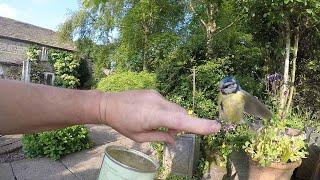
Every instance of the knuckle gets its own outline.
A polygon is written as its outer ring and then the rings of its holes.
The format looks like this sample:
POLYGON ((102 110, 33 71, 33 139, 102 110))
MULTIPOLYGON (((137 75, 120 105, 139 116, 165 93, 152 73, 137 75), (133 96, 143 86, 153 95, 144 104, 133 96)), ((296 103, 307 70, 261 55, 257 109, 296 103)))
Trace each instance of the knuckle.
POLYGON ((154 90, 148 90, 147 93, 149 95, 152 97, 162 97, 160 93, 158 91, 154 90))
POLYGON ((175 108, 178 112, 180 112, 184 114, 187 114, 187 112, 184 108, 179 105, 175 103, 173 103, 175 108))
POLYGON ((162 96, 161 94, 154 90, 145 90, 143 93, 143 98, 150 100, 158 101, 164 98, 162 96))
POLYGON ((183 125, 183 121, 182 120, 184 116, 184 115, 180 113, 176 113, 173 115, 173 119, 172 120, 175 127, 181 127, 183 125))

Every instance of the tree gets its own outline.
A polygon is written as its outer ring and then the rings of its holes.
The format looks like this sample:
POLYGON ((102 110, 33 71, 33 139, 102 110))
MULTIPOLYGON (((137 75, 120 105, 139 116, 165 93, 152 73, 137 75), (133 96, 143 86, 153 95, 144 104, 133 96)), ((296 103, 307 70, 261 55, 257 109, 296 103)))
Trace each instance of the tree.
POLYGON ((117 50, 121 56, 118 56, 120 62, 127 64, 135 63, 139 68, 134 70, 149 70, 151 64, 153 63, 149 53, 150 45, 152 39, 160 34, 167 33, 168 37, 170 38, 176 34, 179 29, 178 25, 184 18, 184 9, 183 2, 167 0, 159 1, 155 0, 127 1, 100 0, 102 1, 85 1, 81 10, 70 16, 69 20, 65 22, 61 29, 63 37, 67 37, 78 35, 82 38, 87 38, 91 39, 95 42, 105 44, 110 43, 110 39, 114 38, 114 34, 119 34, 119 47, 117 50))
MULTIPOLYGON (((294 93, 294 87, 298 53, 299 49, 299 42, 302 34, 305 30, 319 26, 320 2, 313 0, 295 0, 273 1, 264 0, 262 1, 242 1, 243 5, 247 8, 250 19, 258 26, 254 27, 258 30, 265 29, 261 31, 271 31, 277 34, 278 39, 276 39, 278 46, 281 46, 283 41, 285 45, 283 73, 283 85, 281 89, 280 96, 279 112, 282 117, 285 116, 285 112, 288 111, 291 105, 294 93), (292 43, 290 39, 294 39, 291 63, 291 76, 289 75, 290 69, 290 59, 292 43)), ((261 37, 262 40, 265 37, 261 37)))
POLYGON ((242 17, 242 13, 238 13, 240 14, 229 24, 222 28, 217 26, 217 17, 218 17, 223 5, 224 1, 220 0, 188 0, 189 8, 194 18, 200 21, 205 31, 206 35, 206 50, 205 57, 208 59, 212 58, 213 54, 213 46, 212 48, 213 40, 214 36, 220 33, 226 29, 230 27, 240 20, 242 17))

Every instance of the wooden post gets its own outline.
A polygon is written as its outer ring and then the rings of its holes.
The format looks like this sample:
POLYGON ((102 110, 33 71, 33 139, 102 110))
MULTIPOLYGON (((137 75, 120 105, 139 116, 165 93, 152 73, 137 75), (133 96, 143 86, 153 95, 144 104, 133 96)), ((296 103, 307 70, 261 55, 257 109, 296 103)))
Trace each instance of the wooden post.
POLYGON ((29 60, 25 60, 27 61, 23 61, 22 76, 22 81, 26 82, 30 82, 30 77, 31 65, 29 60))

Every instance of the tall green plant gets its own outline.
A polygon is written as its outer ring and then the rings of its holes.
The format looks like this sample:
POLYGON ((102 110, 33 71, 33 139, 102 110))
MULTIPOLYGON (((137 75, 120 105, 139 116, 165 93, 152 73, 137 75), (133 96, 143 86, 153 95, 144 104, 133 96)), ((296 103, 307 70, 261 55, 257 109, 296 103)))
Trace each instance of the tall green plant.
POLYGON ((55 73, 57 77, 55 82, 57 86, 68 88, 76 88, 80 85, 80 81, 77 76, 78 76, 78 71, 77 73, 80 64, 80 60, 74 54, 64 51, 52 51, 50 54, 50 60, 53 64, 54 70, 55 68, 55 73))

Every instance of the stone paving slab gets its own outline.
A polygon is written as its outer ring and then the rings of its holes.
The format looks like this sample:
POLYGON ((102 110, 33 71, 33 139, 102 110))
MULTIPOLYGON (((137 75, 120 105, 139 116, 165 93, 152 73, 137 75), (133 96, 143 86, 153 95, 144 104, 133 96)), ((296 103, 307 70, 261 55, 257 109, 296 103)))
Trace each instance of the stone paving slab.
POLYGON ((0 165, 0 179, 7 180, 15 180, 12 170, 10 163, 3 163, 1 164, 0 165))
POLYGON ((0 137, 0 147, 3 146, 10 144, 10 143, 15 142, 21 139, 22 135, 20 134, 16 135, 5 135, 0 137))
POLYGON ((14 175, 16 176, 17 180, 77 180, 78 178, 69 171, 62 163, 58 161, 54 161, 46 158, 37 158, 35 159, 27 159, 19 161, 11 162, 12 166, 14 175))
POLYGON ((110 127, 105 125, 86 125, 90 131, 89 135, 94 144, 99 146, 100 145, 106 145, 104 144, 113 145, 123 146, 129 148, 130 148, 141 151, 149 155, 154 155, 155 153, 152 148, 151 149, 150 143, 138 143, 120 134, 116 131, 110 127))
POLYGON ((0 155, 3 154, 9 153, 14 151, 22 147, 21 140, 20 140, 22 136, 23 135, 19 134, 17 135, 9 135, 1 136, 0 139, 0 155))
POLYGON ((92 125, 90 124, 85 126, 89 129, 89 136, 91 140, 96 144, 94 145, 102 145, 106 144, 110 142, 114 142, 115 141, 119 139, 117 138, 121 138, 122 135, 121 135, 116 131, 110 127, 105 125, 92 125))
POLYGON ((5 145, 1 146, 0 149, 0 155, 12 152, 17 150, 21 148, 22 146, 22 144, 20 140, 16 140, 18 141, 13 141, 12 143, 5 145))
POLYGON ((61 159, 61 162, 76 176, 80 179, 89 180, 94 180, 97 178, 100 171, 100 167, 103 160, 104 150, 106 146, 107 145, 102 145, 89 150, 87 150, 71 154, 61 159))

